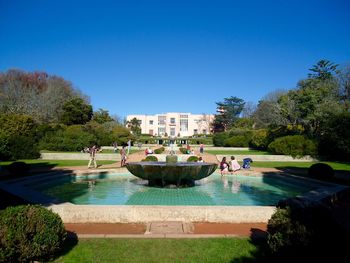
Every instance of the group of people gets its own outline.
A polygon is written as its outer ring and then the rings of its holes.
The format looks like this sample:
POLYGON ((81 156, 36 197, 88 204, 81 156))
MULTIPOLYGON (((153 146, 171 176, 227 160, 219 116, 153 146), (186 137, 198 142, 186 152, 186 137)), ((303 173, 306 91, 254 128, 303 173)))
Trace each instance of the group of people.
POLYGON ((231 160, 228 162, 227 163, 226 157, 223 157, 221 162, 219 166, 221 174, 222 175, 229 173, 234 173, 242 168, 244 169, 249 169, 250 167, 250 163, 252 163, 254 161, 250 158, 244 158, 242 167, 241 166, 235 158, 234 156, 231 156, 231 160))

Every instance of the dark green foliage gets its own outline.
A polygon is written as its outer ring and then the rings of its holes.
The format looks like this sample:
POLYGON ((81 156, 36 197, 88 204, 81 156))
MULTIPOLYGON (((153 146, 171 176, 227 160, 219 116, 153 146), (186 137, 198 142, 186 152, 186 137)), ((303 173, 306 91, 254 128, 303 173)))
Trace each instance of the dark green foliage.
POLYGON ((187 149, 182 147, 180 147, 179 150, 182 154, 187 154, 187 149))
POLYGON ((207 138, 209 137, 199 137, 197 138, 189 138, 188 141, 189 144, 198 144, 196 145, 202 144, 209 145, 213 143, 213 141, 211 137, 207 138))
POLYGON ((11 175, 20 175, 26 173, 30 170, 30 166, 24 162, 14 162, 7 166, 7 169, 11 175))
POLYGON ((198 157, 196 156, 190 156, 187 160, 187 162, 197 162, 198 161, 198 157))
POLYGON ((215 133, 213 136, 213 145, 216 146, 221 147, 225 146, 225 141, 229 136, 229 134, 225 132, 221 132, 219 133, 215 133))
POLYGON ((66 232, 61 218, 56 214, 40 206, 27 205, 27 206, 8 207, 8 208, 0 212, 0 262, 27 262, 36 260, 41 261, 47 260, 51 258, 61 249, 66 236, 66 232))
POLYGON ((143 158, 142 162, 157 162, 158 160, 159 159, 155 156, 150 155, 148 156, 144 159, 143 158))
POLYGON ((51 132, 47 133, 40 143, 40 148, 45 150, 66 151, 79 151, 86 147, 87 147, 95 143, 96 138, 88 132, 84 131, 84 127, 80 125, 73 125, 68 127, 64 130, 60 130, 55 132, 51 132))
POLYGON ((334 176, 334 171, 332 167, 327 164, 323 163, 317 163, 310 166, 310 168, 308 170, 308 175, 311 177, 323 179, 332 179, 334 176))
POLYGON ((108 122, 114 121, 112 117, 109 114, 108 110, 104 110, 100 108, 98 111, 94 112, 93 113, 93 121, 98 122, 96 123, 102 124, 108 122))
POLYGON ((36 128, 37 126, 32 118, 28 116, 23 115, 9 114, 1 114, 0 117, 0 159, 5 160, 11 160, 31 158, 38 158, 40 154, 37 147, 36 132, 36 128))
POLYGON ((302 263, 307 259, 311 259, 315 262, 320 259, 326 260, 329 256, 333 261, 337 257, 339 252, 345 254, 344 249, 349 238, 347 234, 333 217, 333 208, 329 207, 317 202, 313 202, 293 198, 286 202, 290 205, 279 209, 272 216, 268 223, 268 245, 272 255, 279 262, 297 262, 298 258, 302 263))
POLYGON ((320 138, 319 149, 319 155, 327 157, 329 159, 341 161, 350 161, 350 112, 344 112, 338 115, 337 115, 330 119, 323 125, 321 134, 320 138))
POLYGON ((92 107, 91 105, 86 103, 83 99, 77 97, 67 101, 63 106, 63 113, 61 117, 61 122, 64 124, 69 125, 80 124, 84 124, 91 120, 93 113, 92 107))
POLYGON ((233 136, 229 138, 227 138, 224 142, 224 146, 229 147, 248 147, 249 145, 249 139, 246 137, 242 135, 237 135, 239 136, 233 136))
POLYGON ((295 135, 293 136, 287 136, 279 138, 276 139, 276 140, 269 144, 268 149, 268 150, 274 154, 277 154, 290 155, 294 158, 299 158, 308 155, 314 156, 316 153, 316 146, 314 142, 300 135, 295 135))
POLYGON ((156 154, 160 154, 164 152, 165 148, 163 147, 161 147, 154 150, 155 155, 156 154))

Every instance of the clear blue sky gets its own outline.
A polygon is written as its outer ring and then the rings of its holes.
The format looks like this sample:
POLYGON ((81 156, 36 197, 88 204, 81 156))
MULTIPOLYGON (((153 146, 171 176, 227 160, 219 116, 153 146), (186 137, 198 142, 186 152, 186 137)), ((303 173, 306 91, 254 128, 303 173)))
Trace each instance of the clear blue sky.
POLYGON ((230 96, 236 96, 248 101, 257 102, 270 91, 294 88, 298 80, 306 77, 310 67, 322 58, 340 64, 350 63, 350 1, 344 0, 292 1, 223 1, 219 0, 205 1, 178 0, 168 1, 72 1, 35 1, 0 0, 0 71, 16 68, 28 71, 39 70, 61 76, 70 81, 85 94, 90 96, 94 110, 101 108, 123 117, 128 114, 150 114, 174 111, 198 113, 215 113, 216 102, 230 96))

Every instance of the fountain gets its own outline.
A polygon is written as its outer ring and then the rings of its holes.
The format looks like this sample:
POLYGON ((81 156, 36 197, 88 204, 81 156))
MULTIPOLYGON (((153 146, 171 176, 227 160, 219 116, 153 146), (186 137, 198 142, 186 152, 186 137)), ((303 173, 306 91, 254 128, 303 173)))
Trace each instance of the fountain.
POLYGON ((176 185, 177 187, 184 186, 194 186, 194 182, 209 176, 216 170, 218 164, 212 163, 188 162, 177 162, 177 156, 172 154, 166 156, 166 162, 132 162, 127 164, 126 167, 130 173, 136 176, 145 180, 148 180, 148 184, 151 186, 157 186, 176 185))

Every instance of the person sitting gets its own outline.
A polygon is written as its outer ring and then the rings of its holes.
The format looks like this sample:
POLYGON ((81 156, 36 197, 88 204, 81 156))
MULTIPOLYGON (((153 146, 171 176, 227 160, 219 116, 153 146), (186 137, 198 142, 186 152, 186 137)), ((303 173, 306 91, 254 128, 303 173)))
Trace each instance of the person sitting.
POLYGON ((242 165, 243 169, 250 169, 251 167, 251 163, 254 161, 250 158, 244 158, 243 161, 243 167, 242 165))
POLYGON ((146 148, 145 153, 146 157, 148 154, 153 154, 153 150, 149 148, 146 148))
POLYGON ((226 161, 226 157, 223 157, 221 162, 220 163, 219 167, 220 169, 221 174, 223 177, 223 175, 228 173, 229 164, 226 161))
POLYGON ((233 173, 241 169, 241 167, 239 163, 236 161, 234 156, 231 156, 230 166, 229 171, 233 173))
POLYGON ((204 161, 201 156, 200 156, 197 161, 198 162, 204 162, 204 161))

